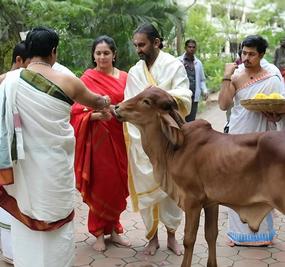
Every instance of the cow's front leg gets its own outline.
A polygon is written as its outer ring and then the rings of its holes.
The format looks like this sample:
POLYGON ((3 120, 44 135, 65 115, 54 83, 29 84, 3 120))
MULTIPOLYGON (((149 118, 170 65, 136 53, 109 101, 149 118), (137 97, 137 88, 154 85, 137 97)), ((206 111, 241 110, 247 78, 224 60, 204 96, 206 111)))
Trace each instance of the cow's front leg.
POLYGON ((203 209, 205 210, 205 223, 204 227, 205 231, 205 237, 208 244, 208 258, 207 267, 217 267, 216 254, 216 242, 218 234, 218 205, 214 205, 203 209))
POLYGON ((196 240, 196 236, 199 224, 200 215, 201 209, 202 208, 200 204, 194 205, 193 206, 193 201, 191 206, 187 205, 185 205, 185 215, 184 244, 184 250, 185 248, 183 260, 181 267, 189 267, 191 266, 193 251, 194 245, 196 240))

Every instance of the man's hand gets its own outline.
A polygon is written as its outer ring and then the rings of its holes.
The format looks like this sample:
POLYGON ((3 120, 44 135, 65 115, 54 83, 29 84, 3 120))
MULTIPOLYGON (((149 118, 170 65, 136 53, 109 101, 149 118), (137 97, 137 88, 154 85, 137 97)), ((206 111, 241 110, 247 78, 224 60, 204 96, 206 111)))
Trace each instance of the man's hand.
POLYGON ((209 92, 203 92, 202 94, 204 102, 205 101, 207 100, 209 96, 209 92))
POLYGON ((110 106, 111 101, 109 96, 107 95, 103 96, 98 96, 98 98, 96 106, 96 110, 101 110, 105 108, 109 108, 110 106))
POLYGON ((281 115, 277 113, 273 112, 262 112, 264 115, 268 120, 269 121, 274 122, 274 123, 279 121, 281 119, 281 115))
POLYGON ((231 77, 235 70, 236 68, 237 70, 238 66, 236 63, 226 63, 225 66, 224 74, 224 78, 229 79, 231 79, 231 77))

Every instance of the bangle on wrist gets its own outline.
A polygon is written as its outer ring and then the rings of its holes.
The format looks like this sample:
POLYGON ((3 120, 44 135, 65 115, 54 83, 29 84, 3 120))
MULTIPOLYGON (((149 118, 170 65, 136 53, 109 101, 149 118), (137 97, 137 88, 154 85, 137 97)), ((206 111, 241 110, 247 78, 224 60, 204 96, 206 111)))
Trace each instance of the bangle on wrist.
POLYGON ((224 77, 222 80, 223 81, 231 81, 231 78, 224 77))

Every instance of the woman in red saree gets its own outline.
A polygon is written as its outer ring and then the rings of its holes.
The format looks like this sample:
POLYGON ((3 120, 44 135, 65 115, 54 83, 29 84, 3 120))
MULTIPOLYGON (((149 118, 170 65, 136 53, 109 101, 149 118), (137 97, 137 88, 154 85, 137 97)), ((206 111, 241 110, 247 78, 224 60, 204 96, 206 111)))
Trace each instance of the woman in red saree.
MULTIPOLYGON (((97 238, 94 247, 97 251, 104 251, 106 248, 104 235, 111 234, 111 240, 122 245, 128 246, 129 242, 123 239, 119 234, 124 232, 119 220, 120 214, 126 209, 126 199, 128 195, 127 176, 127 157, 122 124, 114 118, 110 118, 110 113, 100 113, 76 103, 72 107, 71 122, 75 130, 76 142, 75 167, 76 181, 77 188, 81 193, 83 201, 89 205, 88 226, 89 232, 97 238)), ((127 73, 115 68, 114 65, 116 58, 116 46, 113 39, 107 36, 100 36, 94 41, 92 49, 92 58, 95 68, 86 70, 82 76, 81 79, 90 90, 101 95, 108 95, 113 105, 122 101, 127 77, 127 73)))

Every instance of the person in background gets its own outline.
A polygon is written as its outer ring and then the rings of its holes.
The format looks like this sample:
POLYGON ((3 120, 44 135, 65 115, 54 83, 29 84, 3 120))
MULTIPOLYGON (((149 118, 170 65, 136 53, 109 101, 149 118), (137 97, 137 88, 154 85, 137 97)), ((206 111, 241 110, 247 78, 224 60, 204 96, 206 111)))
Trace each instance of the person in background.
MULTIPOLYGON (((231 113, 229 124, 229 134, 242 134, 272 130, 276 130, 280 120, 280 116, 274 113, 265 113, 249 111, 240 104, 240 100, 254 98, 257 93, 269 94, 273 92, 284 94, 285 92, 280 77, 275 73, 268 70, 261 66, 261 61, 266 51, 268 44, 265 39, 258 35, 251 35, 246 37, 242 43, 242 61, 244 66, 239 72, 235 72, 237 65, 236 63, 229 63, 225 65, 224 76, 218 101, 219 105, 222 110, 226 110, 230 105, 234 104, 231 113)), ((232 246, 236 245, 259 246, 270 245, 275 235, 275 231, 273 227, 273 220, 271 212, 265 217, 260 226, 259 231, 255 233, 251 231, 247 224, 242 222, 238 214, 230 208, 228 211, 229 225, 227 235, 230 240, 229 245, 232 246)))
MULTIPOLYGON (((139 131, 133 124, 125 123, 127 136, 129 167, 130 171, 129 176, 129 189, 134 210, 140 212, 147 231, 146 238, 150 241, 143 252, 148 255, 154 255, 159 247, 158 234, 158 225, 160 220, 164 224, 167 230, 167 246, 177 255, 181 255, 181 251, 175 237, 175 232, 181 221, 182 215, 181 209, 177 206, 177 202, 173 200, 174 196, 170 196, 164 191, 171 191, 171 188, 161 188, 153 175, 153 169, 148 157, 143 150, 139 131)), ((166 91, 173 96, 179 106, 179 111, 183 117, 190 112, 191 105, 191 92, 189 89, 189 83, 185 69, 182 63, 176 58, 169 54, 162 51, 163 46, 162 39, 159 34, 157 29, 151 24, 142 24, 134 31, 133 42, 140 59, 129 71, 125 93, 125 100, 135 96, 151 85, 154 85, 166 91)))
MULTIPOLYGON (((13 256, 11 236, 11 215, 7 212, 4 209, 0 208, 0 245, 2 253, 1 258, 4 261, 8 263, 13 264, 13 256)), ((25 43, 24 41, 19 42, 21 43, 16 44, 13 50, 12 57, 12 61, 11 70, 9 71, 15 70, 21 68, 26 68, 30 61, 30 59, 28 56, 28 52, 26 48, 25 43)), ((6 73, 5 73, 0 76, 0 84, 5 79, 6 75, 6 73)))
MULTIPOLYGON (((281 39, 280 43, 280 47, 276 48, 274 56, 274 64, 280 71, 284 79, 285 79, 285 37, 281 39)), ((285 80, 284 81, 285 83, 285 80)))
MULTIPOLYGON (((75 167, 76 179, 76 185, 82 196, 84 201, 89 206, 88 223, 88 231, 97 238, 94 249, 98 251, 102 251, 106 250, 105 237, 103 236, 110 234, 112 242, 125 246, 129 246, 130 242, 119 235, 123 232, 123 228, 120 222, 120 215, 126 208, 128 194, 127 175, 127 157, 123 131, 122 123, 113 118, 107 122, 105 114, 94 112, 94 110, 79 104, 74 104, 72 109, 71 118, 71 123, 74 127, 76 139, 75 167)), ((91 54, 94 68, 86 70, 80 78, 90 91, 103 95, 108 94, 111 100, 111 104, 115 105, 123 100, 127 77, 127 73, 115 67, 117 56, 117 49, 114 41, 111 37, 103 35, 97 38, 93 44, 91 54)))
POLYGON ((74 153, 75 141, 73 129, 69 121, 70 117, 71 104, 75 101, 100 111, 105 114, 110 112, 110 101, 108 96, 100 96, 89 91, 79 79, 52 69, 57 57, 57 48, 59 41, 59 36, 54 30, 44 27, 36 27, 28 33, 25 43, 31 61, 26 69, 21 69, 8 72, 0 87, 0 141, 0 201, 0 206, 6 210, 13 216, 11 222, 11 230, 14 266, 29 267, 33 266, 42 267, 50 266, 57 267, 73 267, 74 249, 74 229, 73 223, 75 200, 74 153))
MULTIPOLYGON (((26 68, 30 61, 30 59, 28 56, 27 50, 26 50, 24 41, 19 42, 21 43, 16 44, 16 45, 13 50, 12 57, 12 63, 10 71, 15 70, 21 68, 26 68)), ((6 73, 0 75, 0 83, 5 79, 6 75, 6 73)))
POLYGON ((197 47, 196 40, 190 39, 185 42, 185 53, 178 58, 183 64, 186 70, 190 85, 189 89, 192 91, 192 101, 191 112, 184 119, 188 122, 195 120, 198 108, 198 104, 200 99, 201 93, 206 101, 208 97, 208 90, 206 86, 206 80, 204 72, 202 63, 195 55, 197 47))

